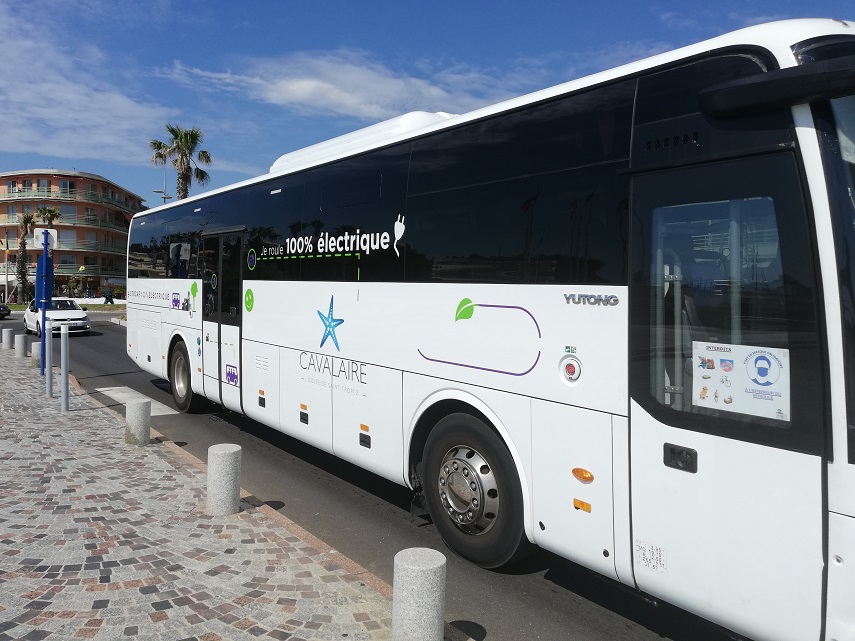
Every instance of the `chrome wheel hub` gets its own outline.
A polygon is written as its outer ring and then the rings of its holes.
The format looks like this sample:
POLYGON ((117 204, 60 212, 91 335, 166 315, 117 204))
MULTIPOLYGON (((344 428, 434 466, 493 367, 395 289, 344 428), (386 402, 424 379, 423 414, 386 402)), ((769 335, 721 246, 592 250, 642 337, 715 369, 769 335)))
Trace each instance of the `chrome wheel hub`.
POLYGON ((457 528, 469 534, 478 535, 486 533, 494 524, 499 508, 499 495, 495 477, 491 467, 483 456, 471 447, 461 445, 450 449, 445 455, 440 465, 437 489, 444 508, 457 528))
POLYGON ((178 355, 175 360, 173 371, 173 380, 172 382, 175 387, 177 393, 182 399, 186 396, 189 385, 189 375, 187 369, 186 362, 182 356, 183 355, 178 355))

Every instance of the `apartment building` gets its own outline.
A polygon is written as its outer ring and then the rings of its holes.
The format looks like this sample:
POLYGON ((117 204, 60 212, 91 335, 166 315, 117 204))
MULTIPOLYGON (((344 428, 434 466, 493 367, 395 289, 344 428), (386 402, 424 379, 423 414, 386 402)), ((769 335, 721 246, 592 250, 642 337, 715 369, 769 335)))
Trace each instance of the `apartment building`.
MULTIPOLYGON (((37 212, 41 206, 57 207, 61 215, 52 225, 57 230, 58 244, 53 253, 55 293, 67 293, 70 288, 76 288, 80 294, 88 292, 92 295, 108 286, 123 285, 125 277, 125 256, 130 218, 144 207, 142 198, 99 175, 69 170, 37 169, 0 172, 0 237, 2 260, 9 264, 0 264, 0 294, 15 296, 17 283, 15 265, 18 247, 20 215, 32 211, 37 227, 45 227, 37 212)), ((33 249, 31 235, 27 242, 29 280, 34 281, 38 250, 33 249)))

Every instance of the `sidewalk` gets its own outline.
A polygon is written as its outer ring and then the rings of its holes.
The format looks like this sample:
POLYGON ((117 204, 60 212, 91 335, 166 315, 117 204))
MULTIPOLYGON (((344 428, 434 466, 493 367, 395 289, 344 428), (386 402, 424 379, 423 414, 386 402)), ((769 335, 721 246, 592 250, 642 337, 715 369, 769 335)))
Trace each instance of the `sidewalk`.
MULTIPOLYGON (((218 517, 205 516, 205 465, 152 431, 152 444, 143 448, 124 444, 125 419, 94 401, 74 385, 70 386, 68 413, 60 412, 58 370, 54 370, 54 399, 46 399, 44 382, 28 358, 14 358, 14 351, 0 349, 0 604, 0 641, 54 639, 118 639, 227 641, 249 639, 368 641, 391 639, 391 587, 330 548, 274 510, 244 495, 238 515, 218 517)), ((446 638, 459 638, 454 629, 446 625, 446 638)))

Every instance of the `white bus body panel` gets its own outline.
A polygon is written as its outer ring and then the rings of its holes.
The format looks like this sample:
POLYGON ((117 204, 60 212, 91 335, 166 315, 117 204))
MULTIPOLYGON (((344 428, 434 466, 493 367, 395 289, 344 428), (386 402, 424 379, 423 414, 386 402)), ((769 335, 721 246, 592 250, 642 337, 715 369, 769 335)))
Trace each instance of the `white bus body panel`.
POLYGON ((157 310, 151 310, 128 308, 127 312, 129 329, 127 339, 129 356, 134 359, 141 368, 151 373, 162 376, 163 370, 162 356, 164 352, 161 335, 162 330, 161 319, 161 313, 157 310))
MULTIPOLYGON (((178 333, 186 346, 191 366, 191 375, 194 393, 202 393, 200 340, 201 316, 196 310, 197 302, 190 293, 193 281, 174 279, 136 279, 129 282, 126 313, 128 318, 128 353, 142 369, 157 376, 168 378, 168 352, 174 336, 178 333)), ((200 283, 196 281, 197 289, 200 283)))
POLYGON ((665 426, 632 402, 632 517, 635 579, 640 589, 760 641, 803 641, 820 637, 823 585, 823 538, 822 461, 817 457, 665 426), (693 474, 663 465, 663 443, 674 442, 697 451, 697 473, 693 474), (763 547, 746 547, 746 540, 763 541, 763 547))
POLYGON ((365 367, 356 364, 352 377, 365 376, 363 381, 350 380, 340 377, 333 382, 333 451, 335 455, 400 484, 404 484, 407 480, 403 472, 403 434, 401 410, 402 406, 403 384, 402 372, 382 367, 370 367, 370 378, 365 367))
POLYGON ((855 641, 855 518, 834 513, 829 514, 829 559, 826 634, 826 639, 837 641, 855 641))
POLYGON ((214 322, 203 321, 202 326, 202 365, 204 377, 204 395, 209 399, 220 404, 220 369, 219 365, 220 325, 214 322))
POLYGON ((630 436, 629 421, 626 417, 612 416, 612 459, 615 551, 614 557, 615 569, 619 580, 628 586, 636 587, 633 570, 631 516, 630 477, 630 436))
MULTIPOLYGON (((416 373, 626 416, 628 387, 626 367, 627 321, 626 287, 610 287, 423 284, 287 282, 245 281, 244 287, 253 291, 254 307, 243 315, 243 339, 263 343, 275 342, 285 347, 340 359, 348 372, 352 362, 416 373), (574 383, 563 377, 563 364, 572 355, 581 366, 582 374, 574 383), (331 303, 333 319, 344 321, 333 330, 339 349, 326 331, 321 318, 329 315, 331 303), (464 300, 471 301, 471 316, 458 310, 464 300), (608 296, 612 304, 602 304, 608 296)), ((300 367, 301 375, 326 375, 315 362, 300 367)))
POLYGON ((280 348, 267 344, 243 340, 242 345, 242 355, 243 363, 241 388, 243 396, 243 409, 245 414, 251 418, 273 428, 280 429, 280 348))
POLYGON ((333 398, 332 375, 324 372, 309 372, 303 369, 301 363, 307 363, 300 357, 307 352, 295 349, 280 348, 280 386, 278 391, 280 410, 279 430, 328 452, 332 452, 332 436, 333 398))
POLYGON ((241 412, 241 381, 242 377, 240 351, 240 330, 239 326, 221 324, 219 345, 221 393, 223 406, 231 410, 241 412))
POLYGON ((617 580, 615 556, 612 456, 612 417, 608 414, 542 401, 532 400, 532 483, 534 534, 536 544, 617 580), (589 482, 576 478, 572 471, 578 468, 590 472, 594 479, 589 482))

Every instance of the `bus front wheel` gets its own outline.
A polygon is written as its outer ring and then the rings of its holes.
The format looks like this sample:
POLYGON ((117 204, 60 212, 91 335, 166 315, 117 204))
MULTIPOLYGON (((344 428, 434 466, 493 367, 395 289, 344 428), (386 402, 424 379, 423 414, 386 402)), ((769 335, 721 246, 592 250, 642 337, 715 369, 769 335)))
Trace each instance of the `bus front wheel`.
POLYGON ((199 406, 199 400, 192 390, 191 379, 190 361, 186 347, 183 342, 178 342, 175 347, 170 362, 169 372, 171 391, 177 407, 181 412, 191 412, 199 406))
POLYGON ((485 568, 499 567, 517 561, 530 546, 525 536, 522 493, 513 459, 499 436, 480 420, 468 414, 455 413, 439 421, 427 438, 424 457, 424 493, 431 519, 447 545, 456 553, 485 568))

